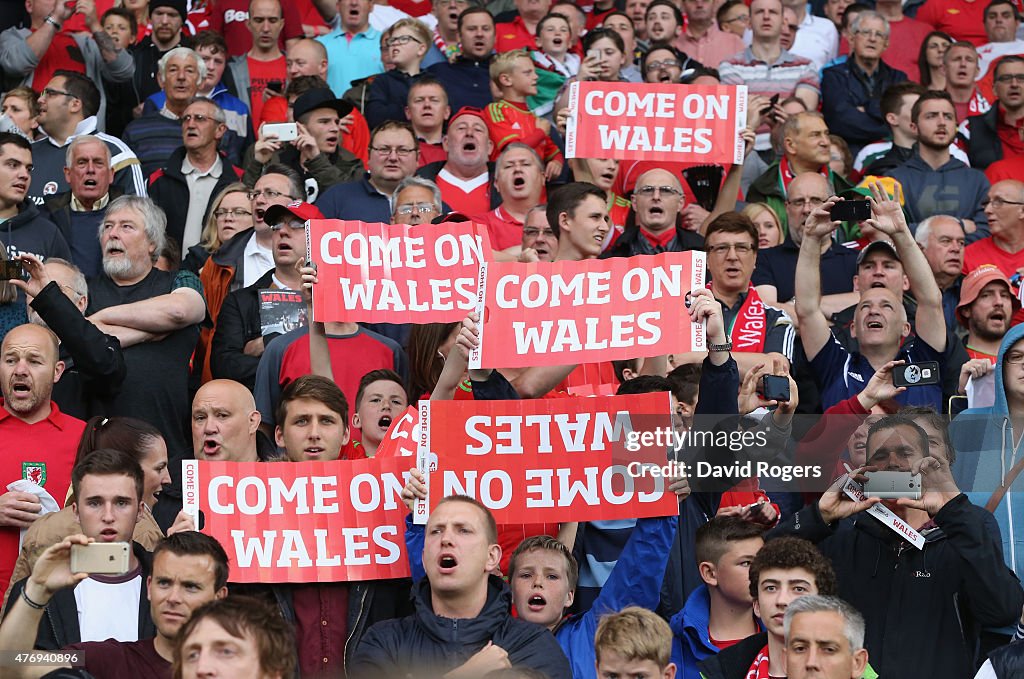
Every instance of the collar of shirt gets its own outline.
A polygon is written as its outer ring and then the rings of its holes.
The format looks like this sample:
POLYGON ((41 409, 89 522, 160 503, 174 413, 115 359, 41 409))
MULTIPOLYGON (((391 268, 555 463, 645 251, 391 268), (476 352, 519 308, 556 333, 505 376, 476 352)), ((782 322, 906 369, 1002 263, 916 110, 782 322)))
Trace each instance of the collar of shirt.
POLYGON ((160 115, 171 120, 180 121, 180 118, 168 109, 165 104, 159 111, 160 115))
POLYGON ((87 209, 77 198, 73 193, 71 194, 70 209, 74 212, 88 212, 102 210, 107 206, 110 200, 109 192, 96 201, 91 209, 87 209))
POLYGON ((761 63, 772 67, 781 65, 793 59, 793 55, 786 50, 782 50, 778 58, 773 62, 769 63, 761 59, 754 54, 751 47, 749 45, 743 53, 744 61, 749 64, 754 64, 761 63))
POLYGON ((650 242, 652 246, 657 247, 665 248, 676 235, 676 229, 672 228, 666 229, 662 234, 654 234, 641 227, 640 233, 650 242))
MULTIPOLYGON (((50 405, 51 410, 49 415, 46 419, 27 426, 32 426, 37 425, 43 422, 49 422, 58 429, 64 430, 64 416, 59 409, 57 403, 51 400, 50 405)), ((10 418, 21 419, 16 417, 3 407, 3 399, 0 397, 0 422, 10 418)))
POLYGON ((219 180, 223 169, 223 164, 219 154, 216 158, 212 166, 204 172, 199 170, 192 164, 186 155, 182 163, 182 173, 187 176, 194 174, 196 179, 211 176, 219 180))
MULTIPOLYGON (((70 136, 65 141, 64 146, 67 146, 75 137, 87 134, 92 134, 96 132, 97 124, 97 116, 90 116, 79 122, 70 136)), ((57 146, 56 142, 48 135, 45 137, 52 145, 57 146)))
POLYGON ((243 252, 243 257, 247 259, 254 257, 257 257, 272 260, 272 251, 269 249, 259 245, 254 232, 252 236, 247 242, 243 252))

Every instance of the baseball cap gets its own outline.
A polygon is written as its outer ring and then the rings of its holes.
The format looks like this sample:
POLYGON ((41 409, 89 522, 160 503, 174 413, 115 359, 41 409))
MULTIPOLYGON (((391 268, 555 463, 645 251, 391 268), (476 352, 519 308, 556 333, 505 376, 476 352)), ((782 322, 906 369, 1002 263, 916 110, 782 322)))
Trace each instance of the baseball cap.
POLYGON ((857 265, 858 267, 869 254, 876 251, 882 250, 898 261, 901 261, 898 253, 892 241, 886 240, 878 240, 870 243, 861 250, 857 258, 857 265))
POLYGON ((977 298, 984 287, 990 283, 998 281, 1004 283, 1011 294, 1013 312, 1018 311, 1021 307, 1021 303, 1016 294, 1014 294, 1013 287, 1004 273, 995 265, 987 264, 981 266, 974 270, 963 279, 961 286, 960 299, 956 309, 956 314, 959 322, 963 327, 967 327, 961 311, 971 305, 977 298))
POLYGON ((293 201, 285 205, 272 205, 266 211, 264 217, 264 222, 271 226, 279 224, 287 215, 291 215, 303 221, 314 219, 326 219, 321 211, 313 205, 302 201, 293 201))
POLYGON ((449 129, 459 117, 468 115, 478 117, 486 123, 487 119, 485 111, 481 108, 469 106, 463 106, 453 115, 449 119, 447 124, 449 129))
POLYGON ((328 88, 316 88, 307 91, 298 97, 292 105, 293 119, 297 120, 306 114, 316 109, 325 108, 335 110, 340 117, 346 117, 354 108, 352 104, 346 101, 336 98, 332 90, 328 88))

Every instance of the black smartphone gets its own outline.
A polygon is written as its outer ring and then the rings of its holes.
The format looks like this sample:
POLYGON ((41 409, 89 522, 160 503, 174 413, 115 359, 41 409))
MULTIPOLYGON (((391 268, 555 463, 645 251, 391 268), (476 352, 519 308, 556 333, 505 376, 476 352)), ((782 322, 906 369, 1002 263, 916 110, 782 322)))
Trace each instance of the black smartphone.
POLYGON ((279 80, 272 80, 267 83, 266 89, 274 91, 283 94, 283 82, 279 80))
POLYGON ((871 206, 869 200, 845 200, 835 204, 831 209, 830 216, 833 221, 858 222, 871 218, 871 206))
POLYGON ((0 262, 0 280, 8 280, 19 279, 24 280, 25 276, 23 264, 20 260, 4 260, 0 262))
POLYGON ((905 387, 929 385, 938 385, 940 376, 938 362, 923 362, 893 367, 893 384, 897 387, 905 387))
POLYGON ((775 94, 770 98, 769 103, 765 108, 761 109, 760 115, 764 115, 773 109, 774 106, 778 103, 779 99, 779 94, 775 94))
POLYGON ((791 397, 789 379, 783 376, 771 375, 763 375, 759 383, 758 392, 764 400, 773 400, 779 402, 788 402, 791 397))

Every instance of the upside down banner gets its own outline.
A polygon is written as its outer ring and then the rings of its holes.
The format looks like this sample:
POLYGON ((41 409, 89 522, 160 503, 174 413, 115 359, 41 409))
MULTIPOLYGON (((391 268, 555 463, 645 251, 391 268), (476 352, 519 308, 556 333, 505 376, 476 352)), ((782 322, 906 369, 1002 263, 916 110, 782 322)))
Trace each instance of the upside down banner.
POLYGON ((408 577, 410 573, 404 538, 407 509, 400 498, 411 460, 394 457, 385 459, 295 463, 183 461, 184 507, 197 521, 200 510, 206 520, 201 531, 217 539, 229 554, 231 583, 287 583, 349 581, 408 577))

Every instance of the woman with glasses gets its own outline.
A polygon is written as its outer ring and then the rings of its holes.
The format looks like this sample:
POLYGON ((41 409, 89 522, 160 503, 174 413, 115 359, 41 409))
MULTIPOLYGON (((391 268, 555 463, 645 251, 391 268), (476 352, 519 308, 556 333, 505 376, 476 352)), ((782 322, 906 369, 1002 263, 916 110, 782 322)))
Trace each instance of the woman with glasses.
POLYGON ((396 22, 391 28, 390 37, 384 42, 384 49, 393 68, 375 77, 369 87, 365 109, 365 116, 371 129, 375 128, 387 120, 407 121, 405 110, 411 84, 420 76, 422 63, 431 44, 431 35, 429 29, 419 20, 408 18, 396 22))
POLYGON ((209 214, 201 234, 199 243, 189 248, 182 264, 182 268, 198 274, 208 258, 237 233, 253 227, 254 221, 247 187, 241 183, 234 183, 227 186, 216 196, 211 204, 209 214))

